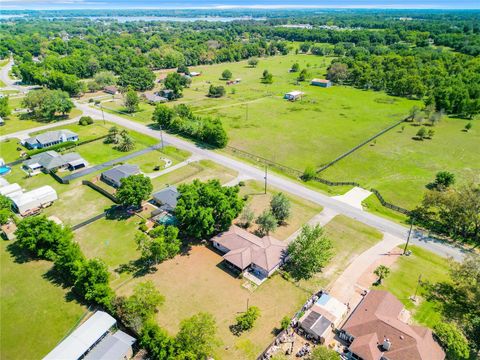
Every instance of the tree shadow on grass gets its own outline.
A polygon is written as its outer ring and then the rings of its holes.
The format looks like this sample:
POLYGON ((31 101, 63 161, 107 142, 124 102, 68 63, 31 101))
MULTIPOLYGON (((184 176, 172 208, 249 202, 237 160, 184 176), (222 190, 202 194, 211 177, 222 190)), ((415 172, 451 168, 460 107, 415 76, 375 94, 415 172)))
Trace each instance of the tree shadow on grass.
POLYGON ((157 270, 155 266, 156 264, 150 263, 152 264, 146 263, 144 259, 138 258, 140 259, 133 260, 129 262, 124 264, 120 264, 114 271, 119 274, 127 273, 128 274, 132 274, 132 276, 136 278, 145 276, 146 275, 155 273, 157 270))
POLYGON ((105 216, 107 220, 115 220, 119 221, 126 220, 134 216, 134 213, 129 211, 125 208, 122 206, 116 205, 112 205, 111 207, 106 210, 106 214, 105 216))
POLYGON ((65 294, 65 301, 70 302, 74 301, 75 302, 82 305, 88 306, 89 304, 76 294, 73 289, 73 284, 66 279, 63 273, 59 271, 55 266, 54 266, 41 276, 52 284, 65 290, 69 290, 65 294))
POLYGON ((10 254, 14 260, 15 263, 21 264, 36 260, 35 257, 33 257, 31 253, 26 250, 21 248, 17 242, 12 242, 7 246, 7 250, 10 254))

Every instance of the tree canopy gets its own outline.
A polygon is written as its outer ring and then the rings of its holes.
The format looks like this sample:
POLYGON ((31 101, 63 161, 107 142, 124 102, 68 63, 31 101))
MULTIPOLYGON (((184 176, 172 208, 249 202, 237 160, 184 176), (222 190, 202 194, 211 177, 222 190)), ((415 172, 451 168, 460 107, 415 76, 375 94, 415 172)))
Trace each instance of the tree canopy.
POLYGON ((178 187, 180 194, 175 211, 176 218, 179 224, 180 230, 188 236, 198 239, 208 239, 218 232, 227 230, 243 208, 243 201, 239 197, 239 186, 227 187, 223 187, 218 180, 210 180, 206 182, 202 182, 198 180, 194 180, 191 184, 183 184, 178 187))
POLYGON ((289 259, 287 264, 287 268, 291 275, 296 279, 308 279, 321 270, 328 262, 332 256, 332 246, 331 242, 324 232, 324 230, 320 225, 312 226, 307 224, 302 227, 301 232, 288 246, 288 251, 289 259))
POLYGON ((143 201, 147 200, 150 196, 153 190, 153 187, 150 179, 142 174, 132 175, 126 178, 121 179, 121 184, 116 193, 116 198, 122 205, 127 206, 131 206, 140 207, 143 201))

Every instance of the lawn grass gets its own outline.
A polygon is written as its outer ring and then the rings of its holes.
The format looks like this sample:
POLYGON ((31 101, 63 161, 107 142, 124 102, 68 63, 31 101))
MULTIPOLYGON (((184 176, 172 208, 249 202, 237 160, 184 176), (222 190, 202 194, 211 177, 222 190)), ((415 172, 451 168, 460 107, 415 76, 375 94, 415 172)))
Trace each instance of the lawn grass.
POLYGON ((193 181, 194 179, 198 179, 202 181, 206 181, 212 179, 218 179, 223 184, 224 184, 234 179, 238 174, 234 171, 217 164, 209 160, 202 160, 197 162, 193 162, 165 175, 152 179, 152 184, 155 191, 171 185, 176 185, 193 181))
MULTIPOLYGON (((409 298, 414 295, 420 274, 422 282, 428 282, 433 283, 450 280, 447 260, 429 251, 419 247, 411 246, 412 255, 408 257, 405 256, 399 257, 391 269, 391 273, 378 288, 388 290, 398 298, 413 315, 413 320, 422 325, 432 328, 441 321, 441 314, 439 310, 439 305, 431 301, 422 300, 419 305, 415 305, 409 298)), ((425 290, 421 286, 418 293, 419 299, 425 294, 425 290)))
POLYGON ((177 164, 185 160, 190 156, 189 152, 175 148, 171 146, 167 146, 162 150, 158 149, 137 157, 127 162, 138 165, 141 171, 145 173, 154 173, 158 171, 164 170, 165 161, 161 159, 168 159, 172 161, 172 166, 177 164), (155 170, 156 167, 160 167, 160 170, 155 170))
POLYGON ((214 315, 218 326, 218 333, 223 343, 217 350, 215 358, 236 360, 255 359, 274 338, 272 331, 280 326, 280 321, 285 315, 292 316, 307 298, 308 294, 288 282, 278 275, 272 277, 253 292, 241 287, 245 281, 233 276, 222 267, 222 256, 205 246, 193 246, 188 254, 180 255, 159 265, 156 272, 134 280, 121 287, 117 292, 122 295, 130 294, 135 284, 148 280, 152 280, 158 289, 165 297, 165 303, 160 308, 156 318, 158 323, 173 335, 178 331, 180 321, 199 312, 208 312, 214 315), (253 329, 239 337, 232 335, 228 327, 235 323, 235 318, 238 314, 246 309, 247 303, 251 306, 256 306, 260 308, 261 314, 253 329))
POLYGON ((106 263, 110 270, 112 286, 115 286, 130 276, 126 274, 120 275, 116 272, 120 265, 126 264, 139 258, 140 254, 136 249, 135 236, 138 231, 139 223, 141 219, 135 215, 126 219, 116 219, 104 218, 94 222, 75 231, 75 239, 79 244, 83 252, 87 258, 100 258, 106 263))
MULTIPOLYGON (((284 193, 290 201, 291 205, 291 215, 285 224, 278 227, 271 235, 280 240, 285 240, 304 224, 308 222, 313 217, 322 211, 322 206, 311 202, 288 193, 284 193)), ((244 186, 240 187, 240 194, 243 196, 248 196, 247 203, 254 212, 256 216, 260 215, 264 210, 268 210, 270 206, 270 201, 273 195, 279 191, 274 188, 270 187, 267 190, 267 194, 264 194, 264 190, 263 183, 256 181, 246 181, 244 186)), ((254 232, 257 226, 253 224, 248 231, 254 232)))
POLYGON ((45 261, 31 261, 24 263, 18 263, 7 249, 11 242, 1 240, 0 247, 0 254, 1 304, 0 315, 1 319, 0 326, 0 358, 12 360, 37 359, 42 358, 56 346, 62 339, 77 323, 86 309, 75 302, 66 300, 66 291, 59 286, 55 285, 45 278, 46 273, 51 269, 53 263, 45 261))
POLYGON ((0 157, 2 157, 6 163, 12 162, 16 160, 20 157, 21 151, 24 151, 24 148, 22 147, 17 139, 7 139, 1 142, 0 143, 0 157), (23 150, 20 151, 16 150, 19 148, 23 150))
POLYGON ((324 227, 327 237, 331 240, 333 247, 333 256, 328 265, 322 272, 317 274, 312 278, 308 280, 299 282, 299 285, 307 289, 311 292, 317 291, 325 287, 337 278, 354 259, 354 258, 382 240, 382 233, 371 227, 343 215, 337 215, 324 227))

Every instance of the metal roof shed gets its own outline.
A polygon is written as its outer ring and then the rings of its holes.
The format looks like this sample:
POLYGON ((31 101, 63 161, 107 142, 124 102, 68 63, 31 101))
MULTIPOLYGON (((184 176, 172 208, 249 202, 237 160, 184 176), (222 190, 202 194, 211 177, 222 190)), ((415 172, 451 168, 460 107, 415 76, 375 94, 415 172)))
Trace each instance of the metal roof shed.
POLYGON ((21 186, 17 183, 13 183, 13 184, 6 185, 1 188, 0 189, 0 194, 6 196, 7 196, 10 194, 11 194, 15 193, 19 191, 21 192, 22 190, 21 186))
POLYGON ((111 327, 115 325, 116 321, 114 318, 105 312, 101 311, 98 311, 75 330, 59 344, 48 354, 44 358, 44 360, 75 360, 80 358, 108 332, 111 327))
POLYGON ((10 197, 14 204, 20 214, 22 214, 34 209, 41 207, 42 205, 50 203, 58 199, 57 192, 50 186, 46 185, 24 193, 15 193, 12 195, 10 197))
POLYGON ((135 343, 136 339, 125 333, 119 330, 116 333, 107 335, 85 356, 84 360, 121 360, 126 359, 131 357, 132 351, 132 345, 135 343))

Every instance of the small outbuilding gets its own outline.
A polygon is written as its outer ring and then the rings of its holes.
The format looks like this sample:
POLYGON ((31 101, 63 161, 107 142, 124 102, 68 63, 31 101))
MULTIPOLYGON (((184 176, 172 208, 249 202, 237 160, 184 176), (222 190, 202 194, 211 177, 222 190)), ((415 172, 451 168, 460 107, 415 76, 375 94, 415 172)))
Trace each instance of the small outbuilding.
POLYGON ((8 197, 12 200, 14 209, 18 211, 19 214, 23 216, 28 215, 34 213, 40 209, 48 206, 58 199, 57 192, 50 186, 46 185, 27 192, 17 192, 9 196, 8 197))
POLYGON ((154 104, 166 102, 169 100, 167 98, 157 95, 159 94, 149 93, 145 93, 144 96, 147 102, 151 104, 154 104))
POLYGON ((84 358, 86 360, 121 360, 130 359, 133 354, 132 345, 135 343, 136 339, 122 331, 118 329, 115 333, 106 335, 84 358))
POLYGON ((0 194, 4 196, 8 196, 15 193, 20 192, 22 192, 22 190, 21 186, 17 183, 12 183, 14 184, 8 184, 0 188, 0 194))
POLYGON ((196 77, 202 75, 200 74, 202 73, 193 71, 188 74, 192 77, 196 77))
POLYGON ((121 184, 121 179, 126 178, 130 176, 140 174, 140 170, 138 166, 129 164, 124 164, 115 167, 106 171, 101 174, 101 180, 113 187, 118 188, 121 184))
POLYGON ((316 78, 311 80, 311 85, 316 86, 327 88, 332 86, 332 82, 330 80, 324 79, 318 79, 316 78))
POLYGON ((113 86, 105 86, 104 88, 104 92, 108 94, 115 95, 119 93, 117 92, 119 92, 117 87, 113 86))
POLYGON ((296 91, 292 91, 287 93, 284 95, 284 99, 286 99, 290 101, 295 101, 301 99, 304 94, 305 93, 297 90, 296 91))

